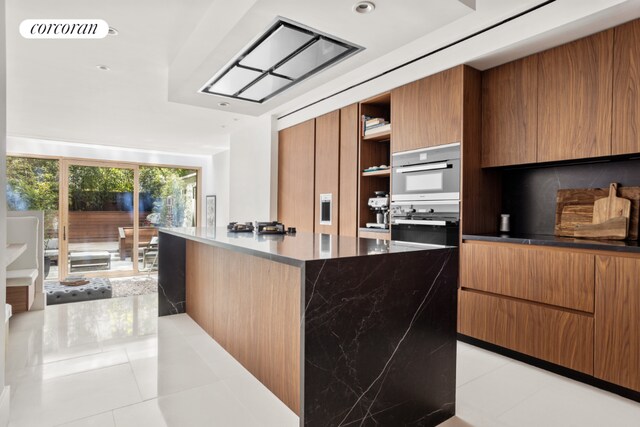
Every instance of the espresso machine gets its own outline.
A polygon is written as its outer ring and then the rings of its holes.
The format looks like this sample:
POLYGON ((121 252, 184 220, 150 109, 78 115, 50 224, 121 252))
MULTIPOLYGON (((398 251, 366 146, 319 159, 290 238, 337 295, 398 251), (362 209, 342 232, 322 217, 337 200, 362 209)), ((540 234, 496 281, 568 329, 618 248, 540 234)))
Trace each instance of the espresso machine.
POLYGON ((369 198, 368 205, 371 210, 375 212, 376 216, 376 222, 372 223, 367 223, 366 228, 389 229, 389 193, 386 191, 374 191, 375 197, 369 198))

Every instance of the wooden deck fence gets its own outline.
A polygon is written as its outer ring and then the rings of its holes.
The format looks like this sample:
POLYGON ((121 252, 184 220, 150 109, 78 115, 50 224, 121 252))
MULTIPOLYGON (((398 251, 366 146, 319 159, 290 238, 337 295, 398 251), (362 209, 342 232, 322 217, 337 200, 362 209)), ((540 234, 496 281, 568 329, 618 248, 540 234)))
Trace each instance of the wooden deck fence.
MULTIPOLYGON (((113 211, 77 211, 73 212, 69 212, 69 227, 68 234, 70 243, 101 242, 115 242, 119 241, 119 227, 133 227, 133 212, 113 211)), ((143 220, 151 212, 140 212, 140 219, 143 220)))

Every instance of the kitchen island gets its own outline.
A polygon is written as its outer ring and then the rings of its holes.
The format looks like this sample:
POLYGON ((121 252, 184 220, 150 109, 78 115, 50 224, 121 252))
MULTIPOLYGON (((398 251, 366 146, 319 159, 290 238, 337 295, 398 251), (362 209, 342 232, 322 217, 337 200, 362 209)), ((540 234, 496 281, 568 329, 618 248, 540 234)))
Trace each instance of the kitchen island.
POLYGON ((186 313, 248 370, 300 417, 300 426, 382 425, 387 426, 436 426, 455 413, 456 334, 458 248, 308 233, 289 235, 256 235, 252 233, 229 233, 225 228, 162 228, 159 234, 159 316, 186 313))

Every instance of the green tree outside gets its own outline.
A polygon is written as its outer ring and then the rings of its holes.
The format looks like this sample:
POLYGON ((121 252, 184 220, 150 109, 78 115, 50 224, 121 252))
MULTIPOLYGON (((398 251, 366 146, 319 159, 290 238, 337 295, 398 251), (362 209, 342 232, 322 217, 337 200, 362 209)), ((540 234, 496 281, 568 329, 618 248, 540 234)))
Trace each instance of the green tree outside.
MULTIPOLYGON (((59 161, 52 159, 42 159, 8 156, 7 161, 7 209, 12 210, 44 210, 45 216, 47 237, 54 237, 57 231, 59 196, 59 161)), ((132 169, 71 165, 69 172, 69 210, 76 211, 131 210, 133 205, 134 176, 132 169)), ((194 170, 178 168, 143 166, 139 168, 139 188, 141 201, 146 201, 145 208, 152 209, 159 219, 156 225, 181 226, 186 218, 193 218, 194 214, 189 189, 195 186, 194 170)))

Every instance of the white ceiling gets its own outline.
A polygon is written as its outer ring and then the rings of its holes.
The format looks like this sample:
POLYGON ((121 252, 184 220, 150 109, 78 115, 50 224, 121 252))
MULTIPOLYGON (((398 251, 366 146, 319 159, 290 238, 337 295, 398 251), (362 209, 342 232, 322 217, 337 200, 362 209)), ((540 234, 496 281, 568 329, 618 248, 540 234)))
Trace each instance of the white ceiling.
MULTIPOLYGON (((359 16, 350 11, 355 0, 143 0, 7 0, 7 122, 9 135, 97 144, 201 154, 211 154, 228 147, 229 133, 253 122, 258 114, 274 114, 280 116, 493 24, 540 3, 545 0, 374 0, 378 8, 371 15, 359 16), (217 105, 218 97, 196 93, 198 89, 239 51, 268 26, 279 15, 365 47, 364 51, 278 95, 262 106, 231 101, 232 107, 222 110, 217 105), (25 40, 18 33, 19 22, 30 18, 101 18, 121 33, 101 40, 25 40), (112 71, 99 71, 97 64, 107 64, 112 71)), ((640 16, 640 0, 558 0, 539 11, 385 77, 352 90, 280 121, 279 126, 301 120, 306 115, 318 114, 459 63, 469 63, 482 69, 602 28, 640 16)))
POLYGON ((230 104, 225 110, 258 116, 300 96, 317 86, 328 82, 406 44, 473 12, 473 8, 458 0, 376 0, 376 10, 364 16, 351 11, 356 0, 324 0, 320 1, 298 0, 237 0, 229 7, 225 1, 225 13, 220 13, 222 1, 215 1, 173 63, 170 69, 170 99, 173 101, 219 109, 217 103, 227 100, 230 104), (211 77, 222 69, 248 45, 272 25, 278 15, 365 48, 361 52, 291 88, 262 104, 225 98, 197 92, 211 77))
POLYGON ((193 153, 212 153, 228 144, 228 128, 239 125, 233 120, 240 116, 187 105, 168 102, 167 95, 169 57, 175 54, 211 2, 206 0, 7 0, 7 126, 9 135, 77 142, 193 153), (102 18, 119 31, 119 35, 97 40, 26 40, 18 34, 19 22, 29 18, 102 18), (99 63, 109 66, 112 71, 100 71, 96 67, 99 63))

